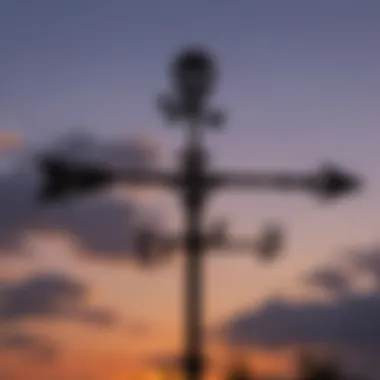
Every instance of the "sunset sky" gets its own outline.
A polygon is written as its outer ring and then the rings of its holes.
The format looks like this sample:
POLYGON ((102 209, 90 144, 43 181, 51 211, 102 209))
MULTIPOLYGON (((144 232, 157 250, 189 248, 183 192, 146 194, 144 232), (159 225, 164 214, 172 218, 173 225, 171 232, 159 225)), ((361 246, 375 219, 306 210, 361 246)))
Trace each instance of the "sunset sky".
MULTIPOLYGON (((256 234, 268 220, 284 223, 288 239, 285 251, 273 265, 264 264, 250 252, 228 255, 211 252, 205 263, 205 322, 211 331, 218 330, 227 341, 254 353, 256 370, 280 374, 292 371, 291 349, 301 344, 331 345, 344 354, 344 361, 359 371, 366 368, 368 376, 380 369, 374 358, 380 351, 380 292, 380 247, 378 237, 380 222, 380 107, 380 3, 375 0, 243 0, 231 1, 139 0, 1 0, 0 11, 0 379, 111 380, 136 379, 140 370, 147 371, 156 357, 178 355, 181 347, 183 259, 180 252, 165 265, 145 271, 134 265, 128 230, 145 211, 158 216, 169 231, 181 231, 181 217, 176 197, 156 190, 137 195, 124 190, 42 210, 36 203, 35 192, 40 182, 30 157, 46 149, 123 164, 159 162, 172 168, 176 163, 184 134, 179 128, 166 126, 154 105, 158 93, 169 89, 168 64, 180 47, 195 43, 208 47, 218 59, 221 76, 213 102, 227 111, 228 122, 223 133, 209 131, 207 139, 214 166, 245 168, 313 170, 325 163, 334 163, 361 175, 368 181, 364 193, 330 204, 308 194, 244 193, 219 194, 213 201, 208 212, 208 223, 226 217, 234 234, 256 234), (305 327, 297 331, 297 317, 305 327)), ((227 343, 210 341, 210 352, 226 357, 227 343)))

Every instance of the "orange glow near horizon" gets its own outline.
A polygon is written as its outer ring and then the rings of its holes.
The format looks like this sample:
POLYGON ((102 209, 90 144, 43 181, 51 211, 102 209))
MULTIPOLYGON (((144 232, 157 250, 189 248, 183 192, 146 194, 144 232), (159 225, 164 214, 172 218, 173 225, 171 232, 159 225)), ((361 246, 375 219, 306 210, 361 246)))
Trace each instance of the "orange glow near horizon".
MULTIPOLYGON (((58 372, 62 378, 90 378, 94 380, 123 380, 127 378, 135 380, 147 380, 160 379, 159 374, 167 373, 165 369, 145 364, 137 354, 125 354, 118 350, 101 349, 95 350, 89 348, 88 350, 75 350, 64 353, 55 363, 37 363, 25 357, 21 360, 24 365, 20 366, 20 357, 16 357, 8 353, 0 353, 0 367, 3 373, 10 373, 17 379, 24 379, 27 373, 30 380, 56 378, 58 372)), ((270 375, 291 374, 293 370, 291 356, 289 351, 269 353, 256 350, 245 353, 243 357, 237 352, 236 358, 243 358, 256 375, 270 375)), ((207 380, 212 380, 219 378, 219 374, 224 373, 232 363, 231 358, 227 361, 224 355, 217 358, 213 358, 212 365, 208 372, 207 380)), ((169 373, 177 374, 179 380, 180 374, 177 369, 169 373)))

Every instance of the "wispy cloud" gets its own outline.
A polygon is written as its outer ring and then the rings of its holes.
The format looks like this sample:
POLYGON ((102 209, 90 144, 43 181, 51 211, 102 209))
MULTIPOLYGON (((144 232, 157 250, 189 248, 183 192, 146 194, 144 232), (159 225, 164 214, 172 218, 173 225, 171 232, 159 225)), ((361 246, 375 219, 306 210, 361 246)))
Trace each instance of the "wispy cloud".
POLYGON ((351 291, 352 285, 350 279, 348 275, 338 268, 330 267, 325 267, 317 269, 307 276, 305 278, 305 284, 311 286, 320 288, 324 291, 331 295, 338 296, 351 291))
POLYGON ((58 347, 48 337, 24 331, 14 331, 12 332, 4 332, 0 334, 0 348, 10 352, 26 354, 39 361, 50 361, 54 359, 58 352, 58 347))
MULTIPOLYGON (((362 274, 369 274, 380 280, 380 250, 364 248, 350 253, 347 257, 352 266, 353 272, 351 277, 345 271, 334 266, 320 268, 303 278, 303 286, 319 288, 334 296, 331 300, 319 300, 293 301, 289 299, 272 299, 258 309, 249 310, 231 318, 221 329, 221 334, 230 344, 275 348, 293 347, 299 345, 317 345, 352 352, 367 353, 362 359, 371 354, 380 353, 380 294, 378 286, 366 292, 357 291, 354 286, 355 276, 362 274)), ((360 361, 360 355, 357 355, 355 360, 360 361)))
POLYGON ((0 297, 2 301, 0 311, 0 320, 2 324, 33 319, 42 319, 46 320, 53 319, 63 319, 92 324, 98 326, 111 326, 117 323, 118 319, 111 311, 105 309, 92 307, 87 305, 87 297, 89 289, 83 284, 78 282, 67 276, 54 274, 41 274, 15 282, 0 283, 0 297))
POLYGON ((353 268, 358 272, 365 275, 372 277, 375 281, 378 287, 380 288, 380 244, 363 249, 357 249, 352 251, 350 257, 353 268))

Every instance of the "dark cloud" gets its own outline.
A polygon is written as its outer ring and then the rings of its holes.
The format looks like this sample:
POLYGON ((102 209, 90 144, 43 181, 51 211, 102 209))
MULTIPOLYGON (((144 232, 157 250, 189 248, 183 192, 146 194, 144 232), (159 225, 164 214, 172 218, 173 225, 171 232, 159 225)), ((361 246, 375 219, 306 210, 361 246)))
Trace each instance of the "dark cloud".
POLYGON ((14 251, 18 248, 17 244, 30 224, 31 219, 37 210, 34 198, 35 180, 29 171, 25 168, 17 168, 4 174, 0 175, 0 252, 14 251))
POLYGON ((26 354, 37 360, 50 361, 54 359, 58 353, 58 350, 55 344, 47 337, 34 334, 28 332, 20 331, 16 332, 5 332, 0 334, 0 349, 3 349, 9 352, 25 353, 26 354))
MULTIPOLYGON (((259 309, 247 312, 238 317, 234 318, 224 326, 222 335, 232 342, 238 344, 262 345, 272 347, 284 346, 298 344, 318 344, 350 348, 367 352, 375 350, 380 351, 380 291, 376 288, 366 293, 354 292, 350 278, 342 271, 336 268, 325 267, 315 271, 306 277, 306 284, 322 288, 337 296, 331 301, 312 301, 296 302, 288 300, 272 300, 259 309)), ((374 249, 351 252, 350 260, 354 262, 356 270, 380 277, 380 250, 374 249)))
POLYGON ((87 287, 63 275, 55 275, 44 274, 38 276, 32 277, 19 282, 0 284, 0 320, 2 323, 9 322, 15 322, 21 320, 58 318, 84 322, 96 325, 111 326, 117 322, 116 317, 110 311, 98 308, 90 307, 86 305, 86 299, 88 291, 87 287))
MULTIPOLYGON (((56 230, 64 232, 77 239, 84 247, 85 251, 94 255, 114 259, 119 259, 127 257, 131 249, 131 235, 134 223, 141 215, 141 210, 135 202, 118 199, 108 194, 103 193, 96 196, 87 197, 47 207, 42 207, 37 202, 37 195, 42 183, 41 177, 32 161, 37 152, 28 152, 10 169, 0 175, 0 250, 3 254, 20 250, 20 242, 25 232, 38 230, 47 231, 56 230)), ((89 134, 83 133, 74 133, 59 140, 48 149, 41 148, 42 152, 52 152, 67 159, 83 162, 99 162, 112 168, 123 167, 144 168, 152 165, 157 162, 157 148, 146 139, 103 141, 89 134)))
POLYGON ((274 301, 270 302, 260 309, 246 314, 238 318, 234 318, 226 327, 225 333, 228 340, 237 344, 249 344, 273 347, 301 344, 321 344, 345 347, 373 349, 380 350, 380 293, 360 295, 350 295, 332 302, 307 302, 299 303, 288 301, 274 301))
MULTIPOLYGON (((380 353, 380 292, 378 286, 365 293, 354 291, 354 280, 349 278, 345 273, 336 268, 325 267, 317 270, 306 277, 306 284, 321 288, 336 296, 330 301, 310 301, 273 300, 269 301, 261 308, 248 311, 232 318, 219 330, 220 336, 229 342, 238 345, 259 346, 269 348, 279 348, 289 346, 316 345, 337 350, 345 356, 345 363, 347 367, 372 376, 379 373, 380 367, 378 360, 380 353)), ((348 257, 356 270, 356 274, 361 273, 372 275, 375 279, 380 280, 380 249, 371 248, 351 251, 348 257)))
POLYGON ((351 291, 351 284, 350 280, 347 275, 337 268, 332 268, 326 267, 315 271, 309 275, 305 277, 306 284, 319 288, 333 295, 341 295, 351 291))
POLYGON ((351 259, 355 269, 360 273, 366 274, 372 276, 376 281, 379 287, 380 285, 380 246, 375 246, 367 249, 362 249, 354 250, 351 254, 351 259))
POLYGON ((122 201, 108 197, 100 196, 96 196, 82 201, 65 204, 47 210, 43 213, 35 224, 40 230, 47 231, 63 231, 75 241, 76 241, 82 250, 82 253, 94 258, 106 258, 112 260, 130 258, 133 247, 133 234, 135 226, 138 222, 140 214, 138 207, 131 202, 122 201))
POLYGON ((105 164, 112 167, 119 167, 123 168, 130 167, 143 169, 152 165, 157 160, 158 146, 151 138, 142 136, 134 138, 116 138, 112 140, 108 140, 102 139, 97 136, 85 131, 76 131, 68 134, 56 140, 49 148, 42 149, 45 152, 64 157, 75 161, 97 163, 105 164))

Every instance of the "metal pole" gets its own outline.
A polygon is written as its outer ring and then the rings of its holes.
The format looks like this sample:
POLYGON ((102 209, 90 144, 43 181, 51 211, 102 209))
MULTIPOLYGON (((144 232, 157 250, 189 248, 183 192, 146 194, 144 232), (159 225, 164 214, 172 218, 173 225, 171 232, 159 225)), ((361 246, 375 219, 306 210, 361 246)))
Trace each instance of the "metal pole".
POLYGON ((184 177, 183 186, 186 217, 186 256, 185 279, 185 314, 185 376, 186 380, 201 380, 203 371, 202 334, 202 328, 203 300, 202 296, 203 278, 203 256, 204 244, 202 236, 202 219, 204 204, 205 189, 204 184, 204 154, 201 149, 200 140, 200 132, 194 124, 190 129, 191 131, 190 142, 184 157, 184 177))
POLYGON ((192 209, 192 211, 188 210, 187 254, 186 260, 185 279, 185 330, 186 345, 185 349, 186 371, 186 380, 200 380, 202 371, 202 338, 201 333, 202 325, 202 283, 203 279, 202 272, 202 254, 201 243, 199 237, 200 233, 199 228, 200 210, 192 209))

